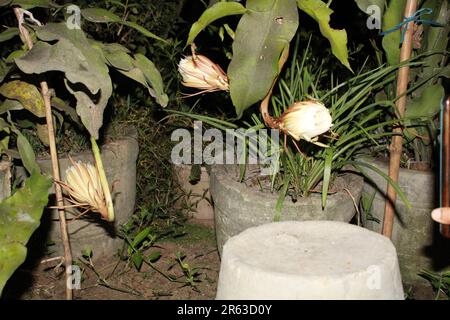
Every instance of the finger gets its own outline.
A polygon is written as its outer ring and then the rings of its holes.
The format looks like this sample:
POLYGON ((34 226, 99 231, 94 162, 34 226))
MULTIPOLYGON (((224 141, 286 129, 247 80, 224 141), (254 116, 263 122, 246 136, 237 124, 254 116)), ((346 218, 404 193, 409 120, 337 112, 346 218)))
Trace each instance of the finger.
POLYGON ((450 225, 450 209, 449 207, 446 207, 442 208, 438 208, 433 210, 431 214, 433 220, 441 224, 445 224, 450 225))

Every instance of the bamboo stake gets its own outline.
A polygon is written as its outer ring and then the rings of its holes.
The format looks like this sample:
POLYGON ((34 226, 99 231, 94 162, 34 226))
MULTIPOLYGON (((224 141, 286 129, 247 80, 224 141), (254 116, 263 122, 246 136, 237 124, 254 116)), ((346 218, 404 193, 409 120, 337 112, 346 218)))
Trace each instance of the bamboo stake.
MULTIPOLYGON (((54 183, 56 198, 58 209, 60 224, 61 234, 64 250, 64 256, 66 288, 66 300, 72 300, 72 290, 69 284, 71 279, 72 261, 72 257, 69 239, 67 229, 67 225, 64 207, 63 197, 61 188, 58 183, 54 183)), ((51 104, 51 95, 46 81, 40 82, 41 91, 44 101, 46 112, 46 121, 48 130, 49 142, 52 166, 52 173, 54 181, 60 181, 59 165, 54 131, 51 104)), ((24 10, 16 6, 14 10, 18 23, 20 32, 22 39, 28 47, 29 51, 34 47, 29 32, 23 25, 23 16, 24 10)))
MULTIPOLYGON (((443 110, 442 115, 443 118, 441 122, 442 126, 441 131, 442 129, 441 152, 441 181, 441 208, 448 208, 443 213, 443 217, 447 216, 448 220, 448 209, 450 206, 450 97, 447 97, 444 102, 443 110)), ((440 232, 443 237, 450 238, 450 223, 441 222, 440 227, 440 232)))
MULTIPOLYGON (((393 181, 397 182, 399 174, 400 161, 402 150, 403 139, 402 134, 404 129, 400 126, 393 129, 393 133, 394 135, 390 147, 390 153, 389 176, 393 181)), ((396 199, 397 195, 394 188, 388 182, 387 189, 387 197, 385 205, 384 219, 383 223, 382 234, 391 239, 392 235, 396 199)), ((405 93, 407 90, 409 79, 409 66, 404 66, 399 69, 397 80, 397 89, 396 93, 397 97, 401 97, 397 101, 396 106, 399 117, 403 117, 405 112, 406 107, 407 97, 405 93)), ((413 20, 407 24, 407 28, 400 53, 400 63, 410 59, 412 51, 412 41, 414 22, 413 20)), ((410 17, 417 11, 417 0, 407 0, 404 15, 406 17, 410 17)))

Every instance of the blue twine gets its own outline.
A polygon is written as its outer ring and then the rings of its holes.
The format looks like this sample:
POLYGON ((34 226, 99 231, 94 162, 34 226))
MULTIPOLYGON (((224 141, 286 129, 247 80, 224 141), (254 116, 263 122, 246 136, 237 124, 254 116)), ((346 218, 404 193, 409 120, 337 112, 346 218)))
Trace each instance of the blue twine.
POLYGON ((402 30, 400 44, 403 44, 404 40, 404 39, 409 22, 413 22, 417 24, 420 23, 428 25, 435 27, 444 27, 444 25, 439 23, 438 22, 426 19, 421 19, 422 16, 432 14, 433 10, 430 8, 422 8, 414 13, 411 17, 404 17, 404 20, 400 23, 394 27, 388 30, 381 33, 382 34, 379 35, 384 36, 391 33, 396 31, 404 27, 402 30))

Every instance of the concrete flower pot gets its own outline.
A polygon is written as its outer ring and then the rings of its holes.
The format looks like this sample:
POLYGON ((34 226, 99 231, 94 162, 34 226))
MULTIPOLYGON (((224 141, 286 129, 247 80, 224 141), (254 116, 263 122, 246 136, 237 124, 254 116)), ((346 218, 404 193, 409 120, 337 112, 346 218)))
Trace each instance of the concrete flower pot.
MULTIPOLYGON (((442 238, 439 234, 438 225, 432 220, 430 215, 432 210, 437 207, 435 174, 431 171, 422 171, 400 168, 399 184, 405 194, 412 205, 412 209, 408 209, 401 200, 397 199, 395 206, 396 212, 394 223, 392 241, 396 247, 399 258, 399 262, 403 280, 407 284, 413 285, 426 283, 418 274, 422 269, 438 271, 445 269, 450 270, 450 240, 442 238)), ((385 196, 387 185, 386 180, 371 170, 367 171, 373 182, 366 181, 363 190, 368 197, 375 195, 370 211, 371 215, 380 222, 368 220, 364 223, 367 228, 376 232, 381 232, 385 205, 385 196)), ((386 173, 388 172, 388 163, 383 161, 371 159, 369 162, 386 173)))
MULTIPOLYGON (((278 198, 277 194, 256 191, 248 187, 243 183, 238 182, 237 176, 238 166, 212 166, 210 180, 212 197, 214 202, 216 235, 218 247, 220 253, 225 242, 231 237, 249 228, 272 222, 274 221, 276 203, 278 198)), ((352 219, 356 211, 353 200, 347 192, 341 191, 329 195, 326 207, 322 210, 321 194, 313 194, 304 198, 299 198, 295 203, 287 199, 284 203, 281 217, 282 221, 330 220, 348 222, 352 219)), ((356 174, 345 174, 343 181, 357 203, 360 198, 364 180, 356 174)))
MULTIPOLYGON (((91 248, 95 257, 114 254, 121 248, 123 241, 118 235, 118 227, 127 221, 134 212, 136 189, 136 163, 138 152, 137 131, 131 127, 127 127, 121 136, 103 145, 101 149, 103 162, 109 184, 113 186, 112 193, 115 211, 115 222, 111 223, 101 220, 99 214, 93 213, 88 213, 80 218, 69 222, 68 226, 72 252, 74 257, 80 256, 82 251, 86 248, 91 248)), ((53 243, 48 249, 56 255, 62 255, 63 251, 61 242, 59 220, 57 210, 53 209, 48 209, 42 220, 41 226, 38 230, 39 236, 53 243)), ((81 153, 70 155, 72 159, 95 163, 92 154, 89 150, 81 153)), ((71 163, 68 157, 61 157, 59 162, 62 179, 65 179, 65 171, 71 163)), ((43 172, 50 174, 51 170, 51 161, 47 159, 38 159, 38 163, 43 172)), ((50 196, 49 206, 54 205, 54 197, 52 188, 50 196)), ((74 218, 69 213, 71 209, 67 209, 67 218, 74 218)))

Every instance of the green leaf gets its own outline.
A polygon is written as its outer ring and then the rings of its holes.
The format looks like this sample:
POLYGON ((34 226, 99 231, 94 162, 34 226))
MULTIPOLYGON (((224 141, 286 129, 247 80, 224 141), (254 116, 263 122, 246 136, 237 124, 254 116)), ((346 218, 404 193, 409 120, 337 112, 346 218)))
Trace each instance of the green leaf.
POLYGON ((365 162, 359 161, 350 161, 347 163, 352 165, 359 170, 359 171, 363 176, 371 182, 371 178, 365 172, 361 167, 365 167, 373 171, 383 177, 392 187, 403 202, 407 207, 408 209, 412 209, 412 205, 411 204, 408 200, 406 196, 400 187, 397 182, 393 181, 391 177, 375 166, 371 164, 365 162))
POLYGON ((23 187, 10 197, 0 202, 0 296, 6 282, 20 265, 24 262, 27 252, 26 245, 33 232, 38 228, 43 211, 48 201, 48 190, 51 185, 51 179, 42 175, 35 171, 31 175, 25 182, 23 187))
POLYGON ((161 256, 161 252, 157 251, 152 253, 147 257, 147 260, 151 262, 152 263, 153 263, 159 260, 161 256))
POLYGON ((89 259, 92 258, 93 254, 93 252, 92 248, 88 247, 82 250, 82 255, 85 259, 89 259))
POLYGON ((103 54, 100 48, 91 45, 82 30, 76 29, 68 29, 65 23, 50 23, 36 29, 37 37, 42 40, 37 42, 33 48, 23 57, 15 60, 18 67, 24 72, 30 74, 41 74, 50 71, 60 71, 64 73, 66 87, 75 97, 77 101, 76 110, 82 122, 93 138, 98 139, 98 132, 103 123, 103 112, 112 93, 112 85, 108 68, 105 63, 103 54), (49 44, 42 41, 58 41, 54 44, 49 44))
POLYGON ((114 51, 114 52, 107 53, 109 52, 104 52, 106 60, 108 61, 108 64, 117 69, 127 71, 131 70, 134 66, 133 64, 133 60, 126 52, 122 51, 114 51))
POLYGON ((227 16, 234 15, 243 14, 247 11, 245 7, 239 3, 235 2, 218 2, 204 11, 198 20, 198 21, 193 24, 189 32, 188 40, 187 41, 187 45, 193 43, 197 35, 205 28, 210 24, 216 20, 227 16))
POLYGON ((135 248, 137 248, 141 242, 147 238, 151 231, 151 229, 152 228, 148 227, 144 229, 137 234, 132 243, 132 246, 135 248))
POLYGON ((247 5, 247 11, 242 17, 237 27, 233 47, 233 57, 228 68, 228 74, 230 82, 230 94, 238 116, 240 118, 246 109, 266 96, 274 80, 280 71, 278 65, 280 55, 288 46, 298 28, 298 13, 295 0, 248 0, 247 5))
POLYGON ((333 153, 331 149, 327 149, 325 153, 324 170, 323 176, 322 193, 322 208, 325 208, 331 179, 332 163, 333 157, 333 153))
POLYGON ((110 11, 105 9, 99 8, 87 8, 81 10, 81 15, 87 20, 91 22, 98 23, 104 23, 121 22, 121 18, 110 11))
MULTIPOLYGON (((404 10, 406 4, 406 0, 396 0, 394 1, 390 1, 385 13, 383 17, 382 30, 384 32, 396 26, 403 21, 404 10)), ((383 37, 382 44, 384 50, 386 54, 387 61, 389 65, 397 65, 400 61, 400 49, 401 31, 397 30, 388 34, 383 37)))
POLYGON ((281 189, 276 203, 275 210, 274 222, 277 222, 281 220, 281 215, 283 204, 286 198, 290 183, 291 179, 291 175, 286 174, 283 180, 283 184, 281 189))
POLYGON ((24 50, 15 50, 17 51, 13 51, 5 60, 6 63, 14 63, 14 60, 23 56, 28 52, 24 50))
POLYGON ((10 27, 12 28, 8 28, 4 31, 0 33, 0 42, 8 41, 9 40, 18 35, 19 35, 19 29, 14 27, 10 27))
POLYGON ((6 6, 13 0, 0 0, 0 7, 5 6, 6 6))
POLYGON ((0 61, 0 83, 3 82, 4 79, 7 75, 11 68, 11 67, 6 64, 6 63, 1 60, 0 61))
POLYGON ((125 22, 120 22, 123 24, 132 28, 133 28, 141 33, 145 36, 151 38, 167 43, 167 40, 164 39, 147 30, 147 29, 133 22, 127 21, 123 21, 125 22))
POLYGON ((48 147, 50 144, 48 129, 48 126, 45 124, 41 124, 37 123, 36 126, 36 132, 37 136, 42 143, 46 146, 48 147))
POLYGON ((160 41, 166 42, 167 41, 154 34, 143 27, 133 22, 129 21, 123 21, 121 18, 110 11, 100 8, 88 8, 81 10, 81 15, 87 20, 91 22, 98 23, 119 23, 131 27, 138 31, 147 37, 156 39, 160 41))
POLYGON ((423 91, 420 97, 417 97, 411 100, 410 101, 406 109, 405 116, 407 118, 431 118, 435 116, 440 110, 440 106, 441 100, 445 94, 445 90, 441 84, 434 84, 436 85, 427 86, 423 91))
POLYGON ((7 112, 7 111, 20 110, 24 109, 23 105, 18 101, 16 100, 12 100, 6 99, 0 106, 0 115, 7 112))
POLYGON ((45 117, 45 107, 43 98, 40 92, 34 85, 18 80, 13 80, 15 81, 8 82, 0 86, 0 94, 9 99, 16 100, 20 102, 23 107, 31 112, 38 117, 45 117))
POLYGON ((155 98, 158 103, 163 107, 167 106, 169 100, 168 96, 164 92, 164 87, 161 75, 153 63, 142 54, 136 54, 133 60, 134 68, 128 71, 122 70, 117 70, 126 76, 140 83, 145 86, 148 90, 151 96, 155 98))
MULTIPOLYGON (((424 3, 423 7, 432 9, 433 11, 432 15, 423 16, 424 19, 431 20, 443 25, 443 27, 435 27, 423 24, 424 32, 423 30, 422 49, 418 52, 435 52, 439 53, 426 56, 423 60, 426 61, 426 65, 423 70, 423 72, 418 76, 424 79, 431 77, 436 74, 436 70, 444 67, 442 62, 445 61, 444 54, 447 49, 450 30, 450 25, 448 22, 450 18, 450 14, 448 1, 429 0, 424 3)), ((449 68, 448 64, 446 68, 449 68)), ((444 77, 445 73, 443 73, 444 77)))
POLYGON ((137 270, 140 270, 141 267, 143 262, 143 256, 141 252, 139 251, 138 251, 134 253, 133 252, 132 257, 131 256, 134 265, 137 270))
POLYGON ((69 115, 72 120, 76 123, 81 125, 79 118, 75 110, 64 101, 61 99, 57 97, 52 97, 51 102, 52 107, 69 115))
POLYGON ((320 31, 323 36, 329 40, 333 53, 339 61, 351 71, 352 70, 348 60, 347 38, 347 34, 345 30, 338 30, 330 27, 330 18, 333 12, 326 4, 320 0, 297 0, 298 7, 316 21, 319 25, 320 31))
POLYGON ((39 172, 39 168, 36 162, 35 155, 30 143, 29 142, 21 132, 17 130, 14 130, 18 137, 17 140, 17 147, 23 164, 26 169, 30 174, 34 171, 39 172))
POLYGON ((11 5, 17 5, 27 10, 37 7, 43 8, 58 7, 58 5, 57 5, 51 1, 47 0, 16 0, 12 1, 11 5))

